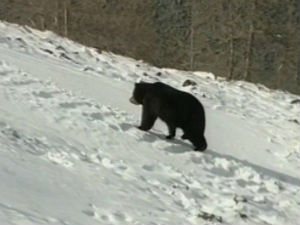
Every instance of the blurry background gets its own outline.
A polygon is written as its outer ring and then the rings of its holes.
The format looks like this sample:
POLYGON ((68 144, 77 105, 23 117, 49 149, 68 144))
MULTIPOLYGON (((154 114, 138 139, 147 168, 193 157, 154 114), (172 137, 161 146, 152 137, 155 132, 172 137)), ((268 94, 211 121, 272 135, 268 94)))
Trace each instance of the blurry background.
POLYGON ((271 88, 287 90, 293 93, 300 94, 300 63, 299 0, 224 0, 220 1, 216 0, 0 0, 0 20, 26 25, 42 30, 51 30, 61 35, 86 45, 96 48, 100 51, 105 50, 143 60, 159 67, 168 67, 185 70, 195 70, 211 72, 218 76, 222 76, 228 79, 245 80, 257 83, 261 83, 271 88))

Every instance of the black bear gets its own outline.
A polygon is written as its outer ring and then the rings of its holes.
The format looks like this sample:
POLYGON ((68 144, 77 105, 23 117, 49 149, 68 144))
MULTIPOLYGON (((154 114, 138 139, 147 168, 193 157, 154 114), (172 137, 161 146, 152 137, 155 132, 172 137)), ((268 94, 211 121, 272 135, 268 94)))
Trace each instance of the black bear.
POLYGON ((161 82, 151 83, 140 82, 142 83, 135 83, 135 87, 130 102, 137 105, 142 104, 142 119, 141 124, 138 128, 144 131, 146 131, 152 128, 157 118, 159 118, 165 122, 168 126, 169 134, 166 138, 171 139, 176 135, 176 128, 181 128, 183 131, 182 139, 188 139, 195 147, 195 151, 204 151, 207 147, 207 143, 204 136, 205 122, 205 113, 202 104, 191 94, 176 89, 161 82))

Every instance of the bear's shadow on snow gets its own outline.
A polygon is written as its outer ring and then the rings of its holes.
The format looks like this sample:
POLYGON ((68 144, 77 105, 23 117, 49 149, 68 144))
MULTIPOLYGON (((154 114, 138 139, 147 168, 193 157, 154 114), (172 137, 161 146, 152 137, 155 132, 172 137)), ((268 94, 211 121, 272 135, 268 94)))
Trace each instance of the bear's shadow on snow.
MULTIPOLYGON (((164 148, 164 152, 165 151, 172 153, 183 153, 193 151, 193 147, 192 145, 187 143, 182 140, 178 139, 176 139, 176 137, 172 139, 167 139, 165 134, 156 133, 152 131, 148 131, 147 133, 151 136, 154 137, 154 142, 158 138, 160 139, 168 142, 174 144, 170 146, 164 148), (156 136, 157 138, 155 138, 156 136)), ((147 134, 146 134, 142 137, 145 137, 147 134)), ((146 139, 145 141, 147 141, 146 139)))
MULTIPOLYGON (((239 159, 233 156, 226 154, 222 154, 217 152, 210 149, 204 150, 204 154, 208 154, 216 158, 224 158, 228 160, 233 160, 240 163, 244 165, 252 168, 259 173, 263 175, 264 174, 268 176, 272 177, 286 183, 289 183, 293 185, 300 186, 300 179, 277 171, 272 170, 245 160, 239 159)), ((166 139, 164 134, 158 133, 152 131, 148 131, 143 133, 142 140, 144 141, 152 143, 158 140, 163 140, 173 144, 169 146, 164 148, 164 152, 165 151, 172 153, 177 153, 194 152, 192 148, 193 146, 181 140, 175 138, 171 140, 166 139)), ((124 131, 128 130, 132 128, 138 129, 137 126, 127 123, 123 123, 120 125, 124 131)), ((194 159, 193 162, 197 164, 201 162, 201 160, 199 161, 194 159)))
POLYGON ((262 175, 266 175, 275 179, 277 179, 283 182, 298 186, 300 186, 300 179, 297 178, 283 173, 266 168, 260 165, 255 164, 246 160, 239 159, 233 156, 216 152, 210 149, 208 149, 203 153, 205 154, 209 154, 216 158, 224 158, 230 161, 232 160, 240 163, 246 166, 253 168, 254 170, 262 175))
MULTIPOLYGON (((187 143, 182 140, 176 139, 176 138, 169 140, 171 139, 166 139, 166 135, 159 133, 158 133, 151 131, 139 131, 143 133, 143 135, 141 138, 142 141, 146 141, 147 142, 152 143, 158 140, 163 140, 165 141, 174 144, 164 148, 164 152, 165 151, 172 153, 183 153, 193 151, 193 147, 192 145, 187 143)), ((133 128, 139 130, 137 127, 137 125, 133 125, 128 123, 121 123, 120 126, 123 131, 126 131, 133 128)))

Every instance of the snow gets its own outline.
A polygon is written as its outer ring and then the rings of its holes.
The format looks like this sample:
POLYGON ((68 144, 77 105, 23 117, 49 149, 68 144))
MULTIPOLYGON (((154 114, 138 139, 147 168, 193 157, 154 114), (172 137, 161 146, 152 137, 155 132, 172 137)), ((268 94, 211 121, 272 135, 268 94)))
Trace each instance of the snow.
POLYGON ((300 104, 291 104, 298 96, 283 92, 270 90, 263 86, 240 81, 228 82, 209 73, 181 71, 170 69, 160 69, 139 61, 105 52, 99 54, 94 50, 60 37, 48 31, 43 32, 0 21, 0 179, 0 224, 169 224, 298 224, 300 217, 300 143, 299 120, 300 104), (151 132, 143 132, 134 127, 140 123, 141 108, 129 103, 134 84, 138 79, 153 82, 159 80, 195 95, 204 105, 207 117, 206 135, 209 149, 202 153, 192 151, 191 143, 180 140, 180 130, 175 140, 170 141, 163 138, 167 130, 164 124, 158 120, 151 132), (185 87, 181 86, 186 79, 194 80, 198 85, 185 87))

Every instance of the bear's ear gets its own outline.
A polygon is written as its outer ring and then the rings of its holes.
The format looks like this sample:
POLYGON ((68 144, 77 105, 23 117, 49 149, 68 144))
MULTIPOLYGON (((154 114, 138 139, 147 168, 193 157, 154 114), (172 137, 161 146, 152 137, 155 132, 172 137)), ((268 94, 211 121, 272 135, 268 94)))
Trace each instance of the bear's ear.
POLYGON ((142 81, 139 81, 135 82, 135 86, 137 86, 141 84, 146 84, 146 82, 145 82, 141 80, 142 81))
POLYGON ((148 83, 144 81, 143 82, 142 78, 138 78, 135 82, 137 84, 144 83, 148 83))

